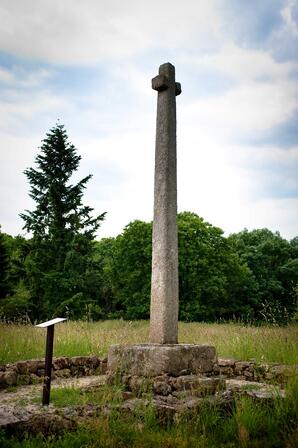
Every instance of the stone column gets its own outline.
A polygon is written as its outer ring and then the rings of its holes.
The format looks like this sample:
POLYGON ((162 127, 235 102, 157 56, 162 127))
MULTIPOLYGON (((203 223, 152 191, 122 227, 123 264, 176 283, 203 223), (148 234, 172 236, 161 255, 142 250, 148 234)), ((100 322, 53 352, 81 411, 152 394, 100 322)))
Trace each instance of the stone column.
POLYGON ((159 66, 159 75, 152 80, 152 88, 158 91, 156 131, 155 166, 153 238, 152 261, 151 301, 150 316, 150 343, 169 344, 174 344, 178 342, 178 255, 177 232, 177 184, 176 149, 176 96, 181 93, 181 85, 175 82, 175 67, 169 63, 159 66))

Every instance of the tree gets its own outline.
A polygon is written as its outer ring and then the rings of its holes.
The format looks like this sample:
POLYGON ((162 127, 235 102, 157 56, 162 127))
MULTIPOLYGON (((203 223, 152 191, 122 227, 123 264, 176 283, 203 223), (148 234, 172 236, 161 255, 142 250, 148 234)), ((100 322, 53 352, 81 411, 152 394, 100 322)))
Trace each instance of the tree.
POLYGON ((152 236, 152 223, 135 220, 127 225, 122 234, 116 238, 114 244, 113 255, 109 262, 111 262, 110 275, 114 297, 114 301, 115 311, 127 319, 149 319, 150 301, 151 268, 152 236))
MULTIPOLYGON (((179 307, 181 320, 213 320, 221 318, 227 319, 236 316, 246 317, 253 313, 254 299, 253 290, 254 280, 250 271, 224 236, 222 230, 209 224, 193 213, 186 212, 178 214, 179 275, 179 307)), ((151 275, 152 223, 147 223, 140 221, 133 221, 125 227, 124 232, 115 239, 112 254, 108 261, 110 281, 114 304, 120 315, 128 319, 144 319, 149 317, 151 275)))
POLYGON ((8 320, 20 319, 28 315, 30 308, 30 293, 27 286, 26 259, 27 256, 30 251, 30 242, 21 236, 13 237, 7 234, 0 233, 0 248, 1 270, 0 276, 4 281, 4 286, 2 282, 0 297, 0 316, 8 320), (3 256, 5 261, 4 265, 5 267, 3 270, 3 256))
POLYGON ((9 263, 8 258, 8 250, 6 242, 5 233, 4 235, 1 231, 1 225, 0 228, 0 299, 2 299, 8 294, 9 290, 9 286, 7 277, 8 275, 8 267, 9 263))
MULTIPOLYGON (((90 270, 90 274, 88 279, 89 289, 92 293, 94 297, 97 297, 97 306, 101 308, 102 316, 106 318, 119 316, 118 309, 113 290, 113 262, 115 251, 115 238, 109 237, 111 238, 104 238, 99 241, 94 241, 94 250, 92 260, 92 270, 90 270)), ((123 308, 120 305, 120 313, 123 308)))
POLYGON ((54 313, 61 308, 61 303, 73 309, 78 308, 82 311, 81 305, 84 286, 84 280, 92 247, 92 243, 95 233, 104 217, 105 213, 96 217, 92 216, 93 208, 83 205, 82 200, 84 190, 92 175, 87 176, 74 185, 70 183, 71 176, 78 169, 81 158, 77 153, 76 148, 69 142, 64 126, 58 123, 47 133, 35 161, 37 168, 31 168, 24 170, 30 185, 30 197, 36 202, 36 208, 32 211, 27 210, 20 215, 25 222, 24 229, 33 234, 31 254, 27 261, 27 267, 30 278, 29 284, 36 315, 46 315, 54 313))
POLYGON ((181 320, 205 320, 210 321, 221 318, 228 319, 234 316, 245 317, 252 313, 254 300, 251 291, 253 287, 251 273, 247 266, 242 262, 230 243, 223 235, 223 230, 208 223, 194 213, 185 212, 178 215, 179 274, 179 293, 180 301, 179 308, 181 320))
POLYGON ((274 233, 265 228, 251 231, 245 230, 239 233, 230 235, 229 240, 237 251, 240 257, 249 267, 255 279, 256 285, 256 296, 257 304, 256 308, 262 316, 273 322, 278 321, 280 322, 288 320, 288 315, 293 314, 296 308, 298 276, 298 250, 297 237, 290 242, 282 238, 278 232, 274 233))

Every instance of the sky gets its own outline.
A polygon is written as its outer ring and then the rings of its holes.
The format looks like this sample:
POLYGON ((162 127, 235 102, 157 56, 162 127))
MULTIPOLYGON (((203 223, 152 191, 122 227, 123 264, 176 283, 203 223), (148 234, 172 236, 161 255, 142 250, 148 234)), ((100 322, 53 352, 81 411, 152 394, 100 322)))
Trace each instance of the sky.
POLYGON ((98 231, 97 238, 119 235, 128 223, 136 219, 151 221, 153 217, 153 191, 156 109, 157 93, 151 89, 151 79, 157 75, 159 65, 170 61, 176 68, 176 79, 183 87, 177 103, 178 211, 191 211, 224 230, 226 235, 245 229, 267 228, 290 240, 298 234, 298 0, 150 0, 0 0, 0 218, 1 230, 12 235, 26 235, 19 214, 26 209, 34 210, 34 202, 28 197, 29 185, 23 170, 32 166, 47 132, 60 120, 82 158, 78 172, 74 176, 73 183, 89 174, 93 175, 84 194, 84 204, 93 207, 96 215, 107 212, 105 221, 98 231))

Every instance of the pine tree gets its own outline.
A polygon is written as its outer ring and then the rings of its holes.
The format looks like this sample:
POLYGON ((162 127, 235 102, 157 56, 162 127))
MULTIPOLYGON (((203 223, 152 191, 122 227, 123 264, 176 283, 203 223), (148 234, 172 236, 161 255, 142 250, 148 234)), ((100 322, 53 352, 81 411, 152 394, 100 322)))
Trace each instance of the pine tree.
POLYGON ((82 202, 83 193, 87 183, 92 176, 88 175, 75 185, 70 184, 71 175, 78 169, 81 158, 77 153, 76 148, 68 141, 68 137, 63 125, 58 123, 47 133, 35 161, 38 169, 32 168, 26 169, 24 173, 28 178, 30 185, 30 196, 36 203, 36 208, 32 211, 27 210, 20 215, 25 222, 24 229, 33 234, 33 244, 31 254, 27 262, 27 269, 30 274, 31 291, 35 305, 36 313, 43 314, 56 313, 62 303, 67 303, 79 294, 80 300, 84 300, 84 279, 95 233, 104 218, 105 213, 96 217, 92 216, 93 209, 88 206, 84 206, 82 202))

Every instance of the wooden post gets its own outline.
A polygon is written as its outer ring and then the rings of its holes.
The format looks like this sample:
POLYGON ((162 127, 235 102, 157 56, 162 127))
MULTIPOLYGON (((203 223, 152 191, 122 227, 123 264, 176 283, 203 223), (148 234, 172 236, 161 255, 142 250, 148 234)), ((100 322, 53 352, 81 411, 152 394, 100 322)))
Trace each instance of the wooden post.
POLYGON ((54 335, 54 326, 55 324, 66 320, 66 318, 56 318, 49 321, 36 325, 36 327, 47 328, 46 350, 45 359, 45 371, 43 389, 42 405, 49 405, 50 399, 51 382, 52 366, 53 353, 54 335))
POLYGON ((42 404, 45 405, 49 405, 50 397, 51 382, 52 364, 53 353, 54 331, 54 325, 51 325, 47 327, 46 353, 45 358, 45 372, 43 389, 43 393, 42 404))

